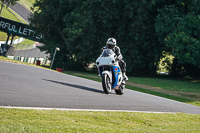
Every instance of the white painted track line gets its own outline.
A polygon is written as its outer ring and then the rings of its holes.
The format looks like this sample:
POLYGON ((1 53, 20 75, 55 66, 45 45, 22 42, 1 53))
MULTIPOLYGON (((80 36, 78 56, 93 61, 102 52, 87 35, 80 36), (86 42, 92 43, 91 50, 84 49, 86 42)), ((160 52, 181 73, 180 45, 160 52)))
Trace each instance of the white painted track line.
MULTIPOLYGON (((61 108, 51 108, 35 107, 25 107, 9 106, 0 106, 0 108, 16 109, 25 109, 40 110, 52 110, 67 111, 84 111, 99 112, 127 112, 142 113, 176 113, 174 112, 160 112, 144 111, 139 111, 123 110, 106 110, 90 109, 77 109, 61 108)), ((179 113, 178 111, 177 113, 179 113)))

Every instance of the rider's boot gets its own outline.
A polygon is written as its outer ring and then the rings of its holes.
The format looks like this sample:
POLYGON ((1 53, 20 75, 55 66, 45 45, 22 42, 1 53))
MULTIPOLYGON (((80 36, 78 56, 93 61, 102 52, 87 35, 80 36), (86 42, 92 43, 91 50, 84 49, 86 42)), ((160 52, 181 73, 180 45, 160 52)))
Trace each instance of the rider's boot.
POLYGON ((129 80, 128 79, 128 78, 125 73, 124 71, 122 74, 125 81, 129 80))

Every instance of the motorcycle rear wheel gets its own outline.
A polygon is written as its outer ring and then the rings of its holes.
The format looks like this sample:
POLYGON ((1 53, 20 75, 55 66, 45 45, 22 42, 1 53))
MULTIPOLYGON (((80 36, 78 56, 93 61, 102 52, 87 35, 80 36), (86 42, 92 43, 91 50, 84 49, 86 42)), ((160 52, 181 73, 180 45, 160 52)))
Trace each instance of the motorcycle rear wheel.
POLYGON ((111 91, 111 86, 110 79, 108 75, 109 74, 103 74, 102 77, 102 83, 103 89, 106 94, 109 94, 111 91))
POLYGON ((115 90, 116 94, 121 95, 125 94, 124 93, 125 85, 121 85, 118 90, 115 90))

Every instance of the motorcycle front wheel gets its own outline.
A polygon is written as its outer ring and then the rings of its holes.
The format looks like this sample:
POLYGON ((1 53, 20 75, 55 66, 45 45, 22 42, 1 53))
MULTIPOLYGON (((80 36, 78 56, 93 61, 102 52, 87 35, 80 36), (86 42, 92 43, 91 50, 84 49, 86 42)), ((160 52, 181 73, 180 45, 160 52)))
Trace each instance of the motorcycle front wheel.
POLYGON ((102 83, 103 89, 106 94, 109 94, 111 91, 111 84, 110 79, 108 75, 109 74, 103 74, 102 77, 102 83))

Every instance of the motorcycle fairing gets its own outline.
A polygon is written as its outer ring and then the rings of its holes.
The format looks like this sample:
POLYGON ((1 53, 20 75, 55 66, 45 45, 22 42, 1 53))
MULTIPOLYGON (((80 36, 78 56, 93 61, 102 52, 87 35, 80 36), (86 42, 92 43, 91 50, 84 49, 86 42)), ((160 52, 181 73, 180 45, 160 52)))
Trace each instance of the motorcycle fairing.
POLYGON ((112 66, 113 71, 114 73, 114 77, 115 77, 113 81, 112 88, 113 89, 118 89, 118 88, 120 84, 122 79, 120 79, 121 77, 119 75, 121 72, 120 68, 117 66, 112 66))

